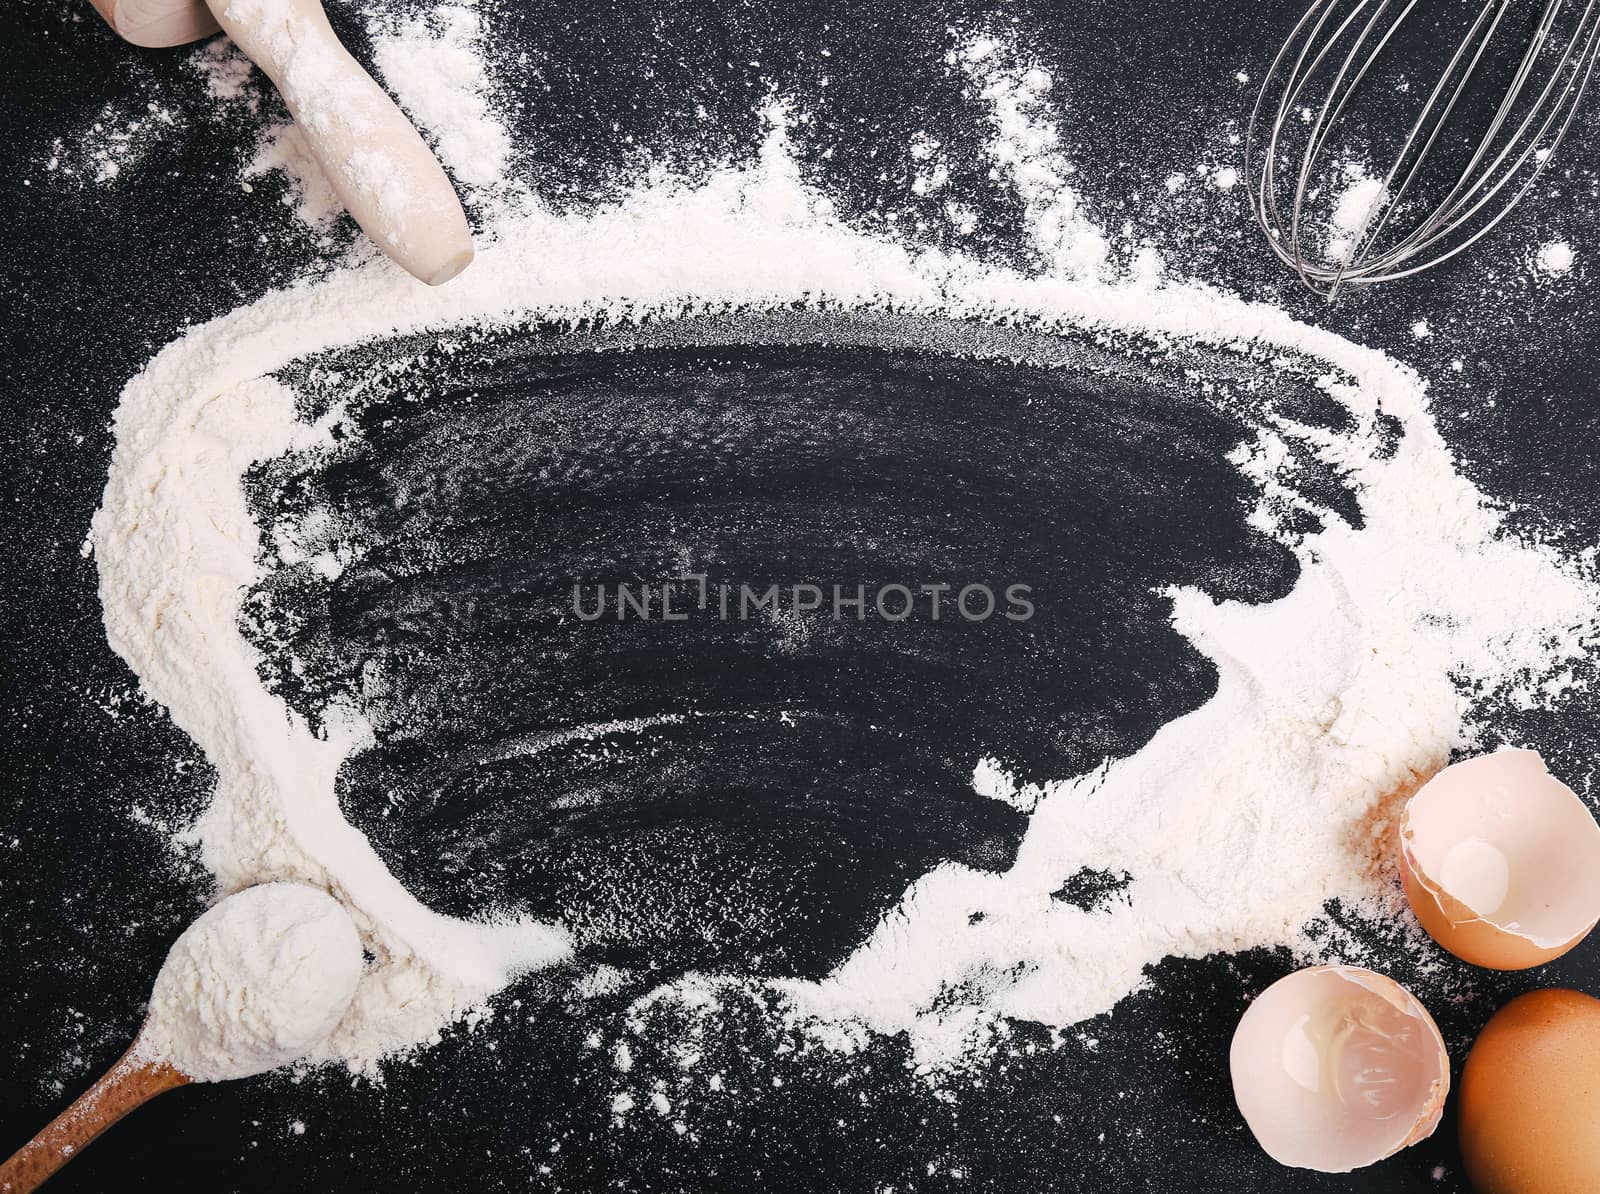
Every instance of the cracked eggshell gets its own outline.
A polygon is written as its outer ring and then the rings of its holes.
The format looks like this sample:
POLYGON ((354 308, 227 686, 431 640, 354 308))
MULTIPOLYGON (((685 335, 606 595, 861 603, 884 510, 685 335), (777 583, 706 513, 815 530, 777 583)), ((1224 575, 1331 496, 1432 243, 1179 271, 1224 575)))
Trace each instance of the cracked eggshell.
POLYGON ((1519 970, 1549 962, 1575 947, 1600 920, 1600 826, 1576 793, 1549 774, 1537 751, 1503 750, 1449 766, 1421 788, 1407 804, 1400 825, 1400 872, 1407 897, 1421 924, 1440 945, 1463 960, 1492 969, 1519 970))
POLYGON ((1450 1085, 1449 1058, 1442 1038, 1430 1014, 1406 989, 1380 973, 1349 966, 1317 966, 1290 974, 1265 990, 1244 1013, 1231 1044, 1230 1067, 1237 1106, 1262 1148, 1282 1165, 1328 1172, 1348 1172, 1381 1160, 1431 1135, 1439 1124, 1450 1085))

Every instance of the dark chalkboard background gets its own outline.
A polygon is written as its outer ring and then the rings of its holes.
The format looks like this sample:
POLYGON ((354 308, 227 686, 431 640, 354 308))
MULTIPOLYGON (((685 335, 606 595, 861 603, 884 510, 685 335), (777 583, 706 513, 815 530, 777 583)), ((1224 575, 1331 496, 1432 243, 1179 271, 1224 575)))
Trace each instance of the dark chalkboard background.
MULTIPOLYGON (((253 134, 243 115, 210 121, 202 83, 177 53, 144 53, 115 43, 82 2, 20 0, 0 49, 5 218, 4 608, 7 639, 0 811, 0 996, 0 1152, 20 1143, 122 1050, 164 949, 205 900, 206 878, 129 811, 178 822, 204 803, 206 770, 103 644, 93 565, 78 550, 105 477, 109 414, 124 380, 187 323, 226 311, 301 270, 314 255, 275 204, 275 182, 238 189, 237 155, 253 134), (103 105, 158 97, 192 116, 109 188, 64 184, 45 170, 55 138, 81 136, 103 105)), ((902 1048, 881 1041, 850 1071, 774 1056, 760 1009, 732 1007, 711 1046, 741 1071, 737 1097, 701 1104, 688 1139, 651 1114, 612 1124, 609 1055, 584 1043, 609 1010, 569 1006, 559 977, 524 981, 503 994, 494 1020, 386 1073, 382 1087, 337 1073, 273 1077, 169 1095, 74 1162, 55 1188, 661 1190, 1462 1190, 1451 1127, 1382 1166, 1343 1179, 1286 1172, 1261 1156, 1234 1112, 1226 1080, 1226 1039, 1246 999, 1292 964, 1264 954, 1159 967, 1154 987, 1087 1029, 1098 1043, 1012 1058, 951 1104, 904 1080, 902 1048)), ((476 832, 505 787, 433 785, 430 833, 465 849, 427 852, 367 814, 383 786, 457 750, 482 722, 466 717, 420 741, 401 727, 349 770, 344 806, 426 899, 459 912, 507 898, 579 916, 587 955, 655 977, 760 955, 771 973, 814 973, 839 955, 901 883, 937 856, 1002 866, 1019 830, 1008 810, 962 791, 963 733, 1049 775, 1071 772, 1084 745, 978 717, 1031 694, 996 687, 990 657, 1014 652, 1085 693, 1073 715, 1125 750, 1208 694, 1209 674, 1150 608, 1106 619, 1104 642, 1042 619, 1025 640, 848 643, 780 659, 760 643, 734 643, 727 661, 841 715, 796 749, 728 720, 684 741, 616 743, 631 775, 665 751, 710 753, 673 813, 637 809, 601 828, 543 811, 510 843, 476 832), (732 865, 768 852, 767 934, 751 936, 706 891, 640 938, 608 932, 600 898, 626 882, 632 849, 670 859, 697 818, 732 865), (790 817, 813 754, 866 758, 899 785, 936 793, 915 838, 850 816, 850 791, 790 817), (731 757, 768 761, 719 811, 702 776, 731 757), (546 851, 546 834, 612 844, 581 865, 546 851), (776 791, 770 823, 723 815, 776 791), (929 686, 971 699, 970 708, 906 701, 929 686), (812 830, 853 824, 819 859, 812 830), (856 725, 899 718, 894 734, 867 741, 856 725), (813 915, 824 928, 784 934, 785 919, 813 915), (1150 666, 1105 670, 1106 652, 1150 666)), ((581 483, 542 497, 544 520, 619 510, 596 557, 643 577, 667 538, 744 543, 748 574, 771 544, 792 548, 819 519, 882 521, 871 478, 915 493, 894 508, 906 554, 831 560, 865 575, 983 553, 935 534, 945 472, 988 479, 966 495, 972 528, 1015 526, 1037 508, 996 463, 1008 447, 1077 471, 1072 443, 1142 443, 1146 519, 1124 529, 1147 548, 1111 564, 1093 533, 1128 502, 1088 503, 1033 533, 1049 551, 1000 561, 1025 572, 1062 558, 1077 565, 1043 579, 1092 607, 1176 579, 1247 599, 1268 599, 1293 581, 1293 563, 1238 525, 1239 478, 1221 460, 1237 429, 1169 397, 1170 382, 1055 381, 982 363, 929 361, 912 350, 678 349, 603 368, 542 349, 534 330, 440 376, 436 419, 371 439, 392 460, 494 432, 489 414, 451 415, 463 394, 496 393, 508 429, 528 402, 584 374, 630 467, 612 488, 581 483), (672 467, 627 450, 628 413, 646 405, 657 427, 698 432, 728 409, 769 406, 732 468, 688 494, 626 492, 627 475, 660 481, 672 467), (938 412, 917 443, 880 421, 900 403, 938 412), (803 513, 776 497, 798 469, 813 486, 803 513), (1122 569, 1099 597, 1072 588, 1109 567, 1122 569), (1218 513, 1177 536, 1166 522, 1199 508, 1218 513), (760 454, 780 431, 813 454, 760 454), (1033 386, 1041 398, 1023 422, 1007 404, 1033 386)), ((950 26, 1010 29, 1053 71, 1085 199, 1108 228, 1149 210, 1169 173, 1218 157, 1219 131, 1244 116, 1251 94, 1233 75, 1261 73, 1296 4, 1094 2, 1069 5, 491 4, 484 16, 497 39, 529 51, 526 74, 504 72, 522 170, 552 203, 590 203, 642 169, 641 146, 680 166, 755 152, 757 101, 772 88, 803 95, 814 118, 795 135, 805 167, 848 216, 872 227, 892 208, 915 217, 906 144, 924 129, 953 149, 950 192, 985 213, 980 250, 1003 260, 1022 253, 1018 209, 985 175, 981 110, 943 61, 950 26)), ((1599 248, 1592 120, 1583 121, 1558 173, 1482 250, 1450 268, 1330 307, 1297 292, 1257 247, 1240 190, 1186 189, 1147 232, 1183 268, 1395 353, 1431 378, 1441 426, 1469 474, 1525 527, 1576 550, 1597 541, 1593 251, 1599 248), (1561 282, 1537 281, 1526 265, 1533 246, 1557 236, 1575 245, 1579 267, 1561 282)), ((257 592, 255 606, 322 610, 302 641, 262 640, 322 662, 295 697, 309 707, 348 676, 340 645, 415 610, 441 550, 466 559, 462 525, 423 517, 392 532, 385 571, 419 587, 317 586, 284 572, 257 592)), ((1457 969, 1460 987, 1431 1002, 1459 1062, 1474 1031, 1510 993, 1556 981, 1600 992, 1594 943, 1545 972, 1506 978, 1457 969)), ((1596 709, 1579 694, 1553 712, 1502 717, 1506 737, 1543 748, 1558 772, 1589 793, 1596 709)), ((540 692, 513 636, 473 672, 482 709, 532 708, 564 699, 559 682, 540 692)), ((702 648, 609 640, 610 657, 680 693, 715 677, 702 648)), ((381 508, 381 471, 360 458, 304 480, 354 518, 381 508)), ((484 502, 467 532, 507 532, 524 566, 558 570, 517 506, 484 502)), ((502 552, 475 557, 472 585, 493 590, 502 552)), ((450 620, 438 618, 423 654, 450 651, 450 620)), ((334 20, 365 53, 352 14, 332 3, 334 20)), ((569 674, 573 692, 599 692, 582 670, 569 674)))

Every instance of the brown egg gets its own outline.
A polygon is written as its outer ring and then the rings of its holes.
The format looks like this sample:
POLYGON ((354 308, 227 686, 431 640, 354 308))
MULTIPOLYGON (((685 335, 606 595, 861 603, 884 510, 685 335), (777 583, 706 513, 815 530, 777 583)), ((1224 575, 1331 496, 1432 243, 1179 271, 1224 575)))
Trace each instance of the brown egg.
POLYGON ((1461 1079, 1458 1117, 1461 1148, 1468 1175, 1477 1194, 1587 1194, 1600 1190, 1600 1000, 1570 990, 1552 989, 1529 993, 1511 1002, 1489 1021, 1472 1047, 1461 1079))

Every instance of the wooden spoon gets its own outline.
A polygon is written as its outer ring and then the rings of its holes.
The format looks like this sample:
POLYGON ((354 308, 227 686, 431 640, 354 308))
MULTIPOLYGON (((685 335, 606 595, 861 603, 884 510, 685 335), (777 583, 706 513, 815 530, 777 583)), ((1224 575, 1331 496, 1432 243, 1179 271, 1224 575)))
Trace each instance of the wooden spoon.
POLYGON ((413 126, 388 95, 347 52, 334 34, 319 0, 91 0, 99 13, 118 34, 135 45, 159 47, 183 44, 223 30, 266 73, 280 91, 307 144, 346 208, 371 239, 403 268, 431 286, 446 282, 472 262, 473 246, 465 214, 446 174, 413 126))
POLYGON ((0 1166, 0 1194, 30 1194, 113 1124, 157 1095, 191 1082, 190 1077, 167 1063, 146 1061, 135 1056, 136 1047, 131 1047, 107 1073, 41 1131, 0 1166))
POLYGON ((156 1095, 190 1082, 245 1078, 277 1069, 302 1057, 334 1030, 351 1006, 364 970, 361 936, 346 909, 322 888, 291 882, 269 882, 238 891, 209 908, 177 938, 156 978, 146 1020, 134 1045, 94 1086, 0 1167, 0 1194, 29 1194, 112 1124, 156 1095), (149 1048, 141 1057, 140 1040, 148 1037, 149 1048))

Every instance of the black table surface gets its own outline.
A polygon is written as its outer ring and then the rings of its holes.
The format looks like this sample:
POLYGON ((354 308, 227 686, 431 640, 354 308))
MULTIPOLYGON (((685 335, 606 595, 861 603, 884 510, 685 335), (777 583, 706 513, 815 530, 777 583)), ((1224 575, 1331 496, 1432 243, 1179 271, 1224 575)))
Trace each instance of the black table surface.
MULTIPOLYGON (((187 324, 228 311, 312 266, 318 249, 294 229, 275 182, 239 188, 239 157, 255 136, 246 114, 217 116, 184 52, 144 52, 116 42, 82 0, 14 0, 0 47, 0 188, 4 195, 4 519, 5 739, 0 755, 1 1153, 18 1145, 116 1057, 138 1026, 149 981, 172 938, 208 898, 208 876, 129 813, 159 790, 168 809, 198 806, 206 786, 193 746, 149 705, 103 639, 94 563, 80 549, 106 475, 111 415, 122 383, 187 324), (48 170, 103 110, 161 99, 184 118, 109 188, 48 170)), ((827 1081, 798 1074, 786 1096, 749 1097, 690 1147, 663 1124, 614 1125, 596 1061, 571 1045, 567 1011, 529 984, 511 990, 532 1029, 453 1033, 420 1063, 391 1066, 380 1085, 325 1071, 183 1090, 142 1111, 67 1169, 53 1188, 662 1190, 877 1189, 1464 1191, 1451 1122, 1432 1140, 1363 1173, 1338 1177, 1283 1171, 1261 1155, 1234 1111, 1226 1082, 1226 1037, 1247 998, 1291 963, 1263 953, 1220 963, 1165 963, 1157 985, 1100 1022, 1099 1088, 1123 1094, 1116 1109, 1030 1079, 1025 1064, 952 1105, 908 1089, 875 1089, 871 1115, 851 1113, 827 1081), (1152 1066, 1183 1073, 1179 1084, 1150 1076, 1152 1066)), ((1005 32, 1054 74, 1077 184, 1103 225, 1144 219, 1171 172, 1229 158, 1225 132, 1243 120, 1253 93, 1235 74, 1260 76, 1299 5, 1186 0, 983 3, 653 3, 496 0, 479 6, 494 43, 527 50, 527 75, 500 72, 520 169, 550 204, 583 205, 638 172, 644 150, 669 163, 752 157, 763 132, 756 111, 769 92, 803 94, 810 119, 797 140, 808 171, 848 218, 870 227, 908 203, 911 137, 928 129, 957 149, 980 144, 982 124, 944 59, 955 29, 1005 32)), ((1179 271, 1266 301, 1410 363, 1429 380, 1438 423, 1468 476, 1512 512, 1513 525, 1577 551, 1600 540, 1594 347, 1600 200, 1593 115, 1584 117, 1552 176, 1480 250, 1438 271, 1327 305, 1297 289, 1260 246, 1242 192, 1193 187, 1145 231, 1179 271), (1558 282, 1536 276, 1530 254, 1552 238, 1574 245, 1577 267, 1558 282)), ((1473 977, 1469 996, 1437 1010, 1457 1064, 1491 1010, 1514 992, 1557 982, 1600 993, 1600 945, 1591 943, 1556 965, 1529 975, 1473 977)), ((1542 747, 1560 774, 1591 796, 1594 710, 1581 692, 1552 710, 1505 717, 1505 736, 1542 747)), ((950 194, 984 206, 996 255, 1022 240, 1019 218, 976 166, 955 173, 950 194)), ((332 0, 330 13, 365 58, 358 5, 332 0)))

